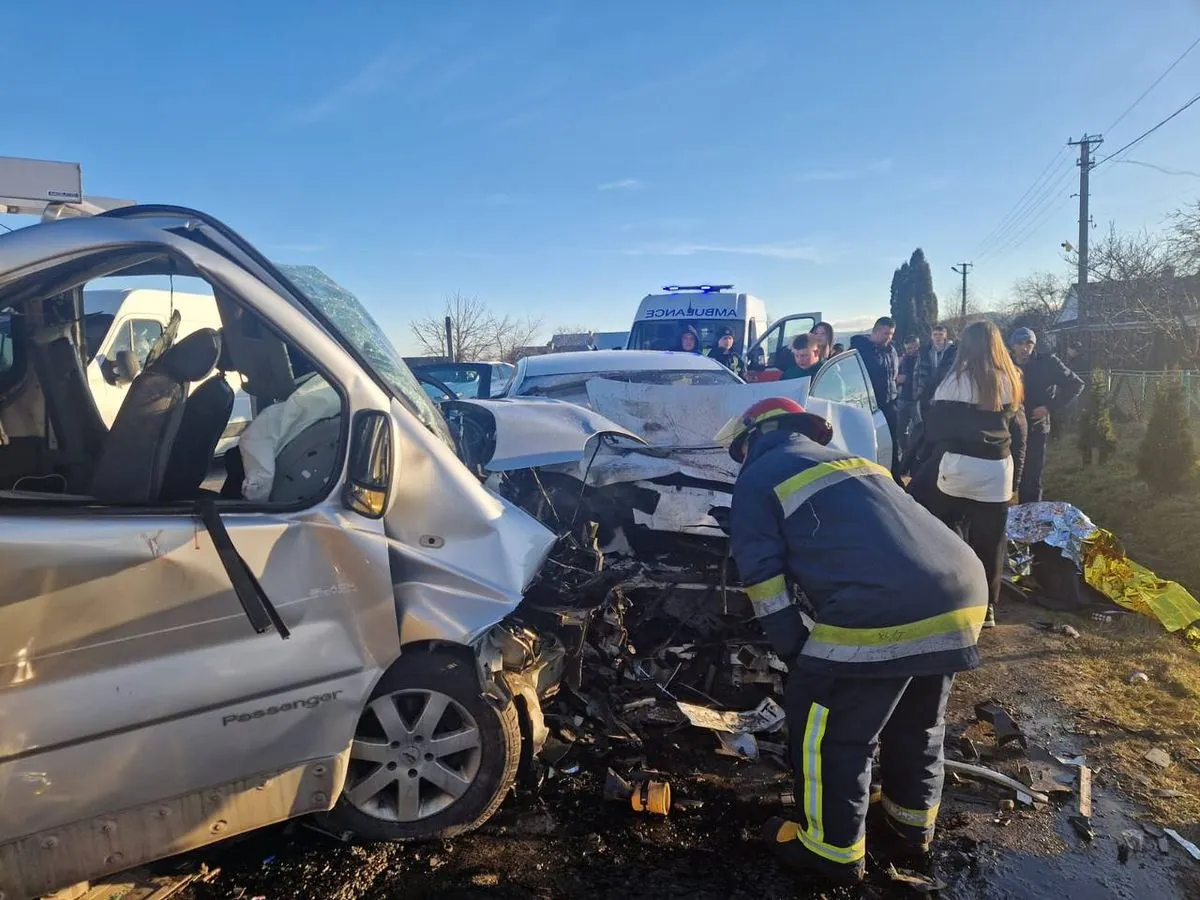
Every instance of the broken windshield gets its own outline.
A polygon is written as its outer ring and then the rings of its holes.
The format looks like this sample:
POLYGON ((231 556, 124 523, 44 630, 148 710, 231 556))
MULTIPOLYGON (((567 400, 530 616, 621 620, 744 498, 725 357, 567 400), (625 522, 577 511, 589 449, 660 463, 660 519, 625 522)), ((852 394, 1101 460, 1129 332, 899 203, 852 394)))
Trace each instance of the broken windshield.
POLYGON ((308 297, 336 328, 342 338, 354 347, 393 390, 402 403, 431 431, 453 450, 454 444, 444 419, 396 350, 356 297, 336 283, 317 267, 275 264, 308 297))

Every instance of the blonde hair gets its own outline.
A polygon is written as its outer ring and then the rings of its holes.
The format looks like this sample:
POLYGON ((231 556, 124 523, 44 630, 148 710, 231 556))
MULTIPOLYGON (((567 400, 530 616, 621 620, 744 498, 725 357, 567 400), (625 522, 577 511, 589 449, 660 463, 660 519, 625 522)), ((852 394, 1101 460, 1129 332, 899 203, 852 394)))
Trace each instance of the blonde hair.
POLYGON ((957 377, 966 379, 974 386, 978 409, 999 411, 1005 404, 1005 381, 1011 386, 1011 403, 1018 407, 1023 401, 1023 380, 1005 345, 999 329, 990 321, 980 321, 969 324, 962 332, 957 345, 954 373, 957 377))

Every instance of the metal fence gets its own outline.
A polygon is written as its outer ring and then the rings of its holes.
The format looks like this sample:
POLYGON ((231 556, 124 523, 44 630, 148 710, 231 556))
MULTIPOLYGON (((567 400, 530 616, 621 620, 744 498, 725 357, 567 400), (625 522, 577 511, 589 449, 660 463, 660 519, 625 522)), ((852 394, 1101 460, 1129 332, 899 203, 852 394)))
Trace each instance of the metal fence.
POLYGON ((1115 412, 1126 418, 1141 422, 1148 420, 1160 383, 1165 379, 1179 378, 1182 384, 1189 414, 1192 419, 1200 419, 1200 372, 1133 372, 1113 370, 1108 372, 1110 398, 1115 412))

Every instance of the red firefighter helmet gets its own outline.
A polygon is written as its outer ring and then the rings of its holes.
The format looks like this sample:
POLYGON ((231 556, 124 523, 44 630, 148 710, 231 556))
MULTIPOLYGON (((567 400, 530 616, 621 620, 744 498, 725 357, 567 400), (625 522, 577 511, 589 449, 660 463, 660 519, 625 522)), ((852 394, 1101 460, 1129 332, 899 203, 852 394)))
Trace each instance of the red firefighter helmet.
POLYGON ((781 427, 787 427, 804 435, 821 445, 827 445, 833 437, 832 424, 824 417, 808 412, 796 401, 785 397, 772 397, 758 401, 739 416, 733 417, 718 433, 715 438, 720 443, 728 443, 731 458, 740 463, 744 461, 747 441, 756 433, 781 427))

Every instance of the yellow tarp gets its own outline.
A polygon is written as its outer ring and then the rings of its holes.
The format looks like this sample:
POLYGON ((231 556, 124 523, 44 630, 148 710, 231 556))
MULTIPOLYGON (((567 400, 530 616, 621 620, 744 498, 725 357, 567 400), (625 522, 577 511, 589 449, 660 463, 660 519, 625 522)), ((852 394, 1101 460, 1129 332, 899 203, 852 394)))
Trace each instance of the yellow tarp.
POLYGON ((1121 544, 1110 532, 1100 529, 1083 544, 1084 577, 1087 583, 1121 606, 1158 620, 1168 632, 1175 632, 1187 628, 1200 618, 1200 603, 1184 588, 1177 583, 1161 579, 1152 572, 1127 557, 1121 544))

